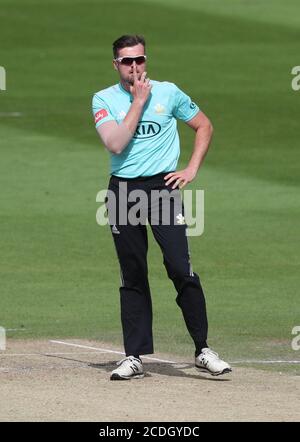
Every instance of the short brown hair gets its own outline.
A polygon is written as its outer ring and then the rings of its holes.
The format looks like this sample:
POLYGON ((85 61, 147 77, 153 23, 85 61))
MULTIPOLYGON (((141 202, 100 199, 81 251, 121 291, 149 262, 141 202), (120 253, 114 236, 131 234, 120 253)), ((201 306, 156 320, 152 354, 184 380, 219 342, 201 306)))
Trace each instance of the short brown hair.
POLYGON ((144 37, 140 35, 123 35, 113 42, 113 52, 114 58, 117 58, 119 49, 123 49, 122 48, 135 46, 139 44, 141 44, 145 47, 146 46, 144 37))

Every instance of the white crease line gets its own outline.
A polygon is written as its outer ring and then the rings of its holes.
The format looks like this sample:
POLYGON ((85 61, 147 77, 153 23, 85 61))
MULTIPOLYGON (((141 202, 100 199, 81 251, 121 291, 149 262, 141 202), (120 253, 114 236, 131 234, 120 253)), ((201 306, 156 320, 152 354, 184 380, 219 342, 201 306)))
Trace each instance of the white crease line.
MULTIPOLYGON (((92 349, 97 351, 109 353, 118 354, 125 356, 125 353, 123 352, 112 350, 93 347, 77 344, 65 342, 64 341, 50 340, 49 342, 57 344, 67 345, 76 347, 81 348, 92 349)), ((181 362, 176 362, 152 357, 142 356, 143 359, 148 359, 154 361, 162 362, 164 363, 177 364, 181 362)))
POLYGON ((283 363, 292 364, 300 364, 300 360, 294 360, 296 361, 290 360, 241 360, 239 361, 234 361, 230 363, 235 364, 242 364, 246 363, 263 364, 279 364, 283 363))
POLYGON ((0 372, 6 373, 15 372, 27 372, 49 370, 53 370, 68 369, 68 370, 76 368, 86 369, 90 369, 90 367, 87 367, 86 364, 82 363, 78 363, 71 366, 69 365, 71 364, 65 365, 56 366, 52 366, 46 365, 48 366, 32 367, 0 367, 0 372))
MULTIPOLYGON (((108 353, 119 354, 124 356, 126 354, 124 352, 94 347, 77 344, 54 340, 50 340, 49 342, 59 344, 72 346, 82 348, 90 349, 95 350, 101 352, 108 353)), ((279 363, 300 364, 300 360, 294 361, 274 360, 267 361, 269 360, 241 360, 237 361, 234 361, 229 363, 236 364, 252 363, 263 364, 274 364, 279 363)), ((180 364, 184 362, 177 361, 177 362, 155 358, 152 357, 142 356, 143 359, 147 359, 160 362, 174 364, 180 364)))
POLYGON ((50 352, 44 353, 15 353, 17 354, 11 353, 3 352, 3 355, 1 351, 0 353, 0 357, 7 356, 5 357, 13 356, 17 357, 22 356, 42 356, 69 355, 91 354, 95 354, 95 352, 90 351, 86 351, 84 352, 54 352, 48 353, 50 352))
POLYGON ((23 328, 13 328, 11 329, 5 329, 6 332, 11 331, 27 331, 27 329, 23 328))
POLYGON ((18 117, 22 116, 22 113, 20 112, 0 112, 0 117, 18 117))
MULTIPOLYGON (((91 354, 95 353, 95 350, 100 353, 111 353, 125 355, 123 352, 116 351, 107 349, 103 349, 95 347, 86 346, 77 344, 64 342, 62 341, 51 340, 48 342, 54 343, 87 349, 92 349, 94 351, 74 352, 51 352, 43 353, 15 353, 0 352, 0 357, 7 357, 11 356, 15 357, 24 356, 37 356, 68 355, 91 354)), ((300 360, 240 360, 238 361, 232 361, 229 363, 234 364, 279 364, 283 363, 292 364, 300 364, 300 360)), ((184 364, 184 362, 177 362, 165 360, 144 356, 143 358, 157 361, 162 362, 174 364, 184 364)))

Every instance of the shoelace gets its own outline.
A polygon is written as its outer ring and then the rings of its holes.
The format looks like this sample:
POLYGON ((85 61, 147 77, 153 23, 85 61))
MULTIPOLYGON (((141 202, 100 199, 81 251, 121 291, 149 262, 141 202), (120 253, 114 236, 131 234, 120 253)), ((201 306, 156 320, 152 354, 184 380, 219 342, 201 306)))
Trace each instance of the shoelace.
POLYGON ((219 359, 219 357, 218 353, 217 353, 214 351, 210 349, 208 350, 204 353, 203 354, 204 356, 209 355, 215 357, 217 359, 219 359))
POLYGON ((129 368, 135 373, 139 371, 139 367, 135 364, 136 358, 132 357, 127 357, 125 358, 124 358, 120 361, 119 361, 115 364, 119 366, 122 365, 120 364, 127 363, 128 368, 129 368))
POLYGON ((122 364, 122 363, 126 361, 130 362, 128 361, 132 362, 136 359, 132 357, 126 357, 116 363, 117 366, 118 364, 118 366, 122 364))
POLYGON ((209 349, 205 351, 206 352, 202 354, 201 359, 202 364, 206 366, 209 364, 209 360, 206 359, 206 356, 209 356, 215 359, 215 360, 219 360, 219 354, 210 349, 209 349))

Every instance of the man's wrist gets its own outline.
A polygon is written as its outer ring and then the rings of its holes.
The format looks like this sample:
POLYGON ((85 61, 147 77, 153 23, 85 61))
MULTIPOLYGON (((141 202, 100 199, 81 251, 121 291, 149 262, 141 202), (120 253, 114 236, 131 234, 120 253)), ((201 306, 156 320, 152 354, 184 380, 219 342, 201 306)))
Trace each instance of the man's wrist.
POLYGON ((188 164, 187 169, 194 177, 196 177, 199 167, 193 166, 194 165, 189 165, 188 164))
POLYGON ((137 107, 138 107, 142 109, 143 109, 143 108, 145 104, 146 103, 142 100, 138 98, 134 98, 132 103, 137 107))

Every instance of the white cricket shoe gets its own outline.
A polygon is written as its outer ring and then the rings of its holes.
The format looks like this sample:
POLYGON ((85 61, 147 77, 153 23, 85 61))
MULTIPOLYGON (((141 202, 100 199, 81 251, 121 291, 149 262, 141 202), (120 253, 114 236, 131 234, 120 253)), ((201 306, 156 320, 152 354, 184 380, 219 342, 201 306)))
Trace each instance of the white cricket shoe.
POLYGON ((199 371, 203 372, 207 372, 214 376, 216 376, 228 373, 232 371, 230 365, 226 362, 220 359, 217 353, 213 351, 209 348, 204 348, 201 352, 195 359, 195 366, 199 371))
POLYGON ((134 378, 142 378, 144 377, 143 366, 141 360, 136 358, 132 356, 129 356, 125 358, 118 362, 117 361, 118 368, 112 371, 111 375, 110 380, 128 380, 134 378))

